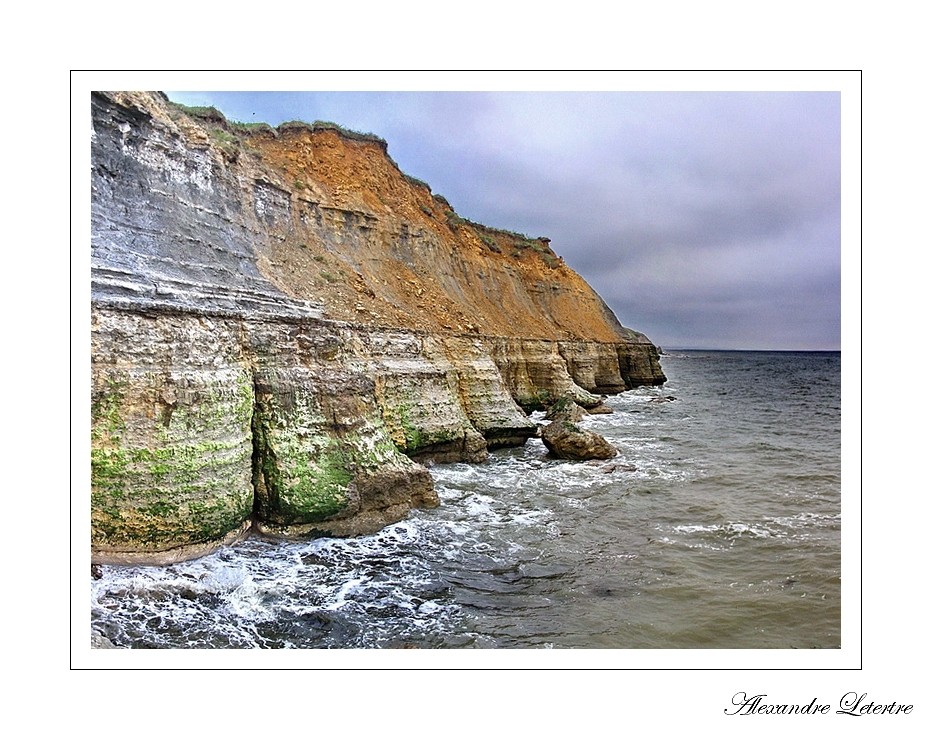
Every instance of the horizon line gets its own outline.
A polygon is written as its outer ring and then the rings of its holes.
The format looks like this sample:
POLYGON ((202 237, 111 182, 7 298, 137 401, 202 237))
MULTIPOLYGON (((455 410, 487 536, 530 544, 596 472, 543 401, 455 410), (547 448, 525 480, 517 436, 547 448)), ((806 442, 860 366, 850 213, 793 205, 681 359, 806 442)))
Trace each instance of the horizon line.
POLYGON ((661 355, 674 351, 680 352, 687 351, 720 352, 780 352, 789 353, 793 352, 800 353, 841 353, 842 349, 757 349, 735 348, 714 348, 692 347, 663 347, 656 345, 661 352, 661 355))

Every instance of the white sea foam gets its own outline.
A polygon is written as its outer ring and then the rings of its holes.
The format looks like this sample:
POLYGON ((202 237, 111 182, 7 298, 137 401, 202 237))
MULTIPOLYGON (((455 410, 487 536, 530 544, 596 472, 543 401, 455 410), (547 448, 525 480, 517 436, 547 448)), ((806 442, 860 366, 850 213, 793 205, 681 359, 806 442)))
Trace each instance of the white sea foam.
POLYGON ((349 580, 341 584, 337 589, 335 593, 329 594, 328 600, 324 605, 325 608, 336 611, 352 601, 351 597, 356 591, 358 587, 365 583, 365 578, 357 577, 349 580))

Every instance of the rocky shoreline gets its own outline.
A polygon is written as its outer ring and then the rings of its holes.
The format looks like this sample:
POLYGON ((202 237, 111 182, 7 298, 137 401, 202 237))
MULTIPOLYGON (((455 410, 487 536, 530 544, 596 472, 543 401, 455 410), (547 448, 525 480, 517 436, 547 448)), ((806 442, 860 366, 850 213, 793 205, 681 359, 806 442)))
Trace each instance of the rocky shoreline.
POLYGON ((481 461, 494 447, 523 444, 537 429, 525 413, 565 396, 585 407, 597 407, 603 394, 664 381, 657 349, 646 337, 621 326, 597 295, 553 255, 546 243, 438 214, 443 200, 398 171, 383 145, 330 130, 238 131, 224 120, 180 112, 158 94, 102 93, 92 97, 92 563, 165 563, 200 556, 254 528, 265 535, 287 538, 371 533, 417 508, 438 505, 428 467, 432 462, 481 461), (342 163, 354 157, 361 167, 334 168, 327 160, 337 149, 342 163))

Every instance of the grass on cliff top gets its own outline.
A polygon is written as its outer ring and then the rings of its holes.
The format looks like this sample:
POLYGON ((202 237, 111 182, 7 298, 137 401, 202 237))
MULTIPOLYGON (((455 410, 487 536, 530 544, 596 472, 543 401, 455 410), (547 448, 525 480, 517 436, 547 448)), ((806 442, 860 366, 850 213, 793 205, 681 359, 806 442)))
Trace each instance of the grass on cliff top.
POLYGON ((465 219, 458 219, 462 223, 466 223, 474 229, 485 246, 493 252, 501 253, 503 246, 511 247, 510 256, 517 258, 522 257, 529 250, 539 255, 548 267, 554 268, 560 264, 561 260, 550 248, 550 238, 543 236, 532 238, 522 233, 490 227, 465 219))
POLYGON ((262 132, 276 134, 275 129, 270 125, 264 122, 251 122, 229 121, 227 123, 236 131, 248 134, 262 132))
POLYGON ((488 226, 465 219, 467 223, 482 234, 493 236, 500 236, 510 238, 518 242, 523 248, 532 247, 539 251, 542 249, 549 249, 550 238, 545 236, 530 237, 522 233, 488 226))
POLYGON ((226 123, 227 120, 223 113, 213 106, 189 106, 171 101, 168 101, 170 105, 191 117, 201 120, 217 123, 226 123))
POLYGON ((245 133, 270 132, 276 135, 285 131, 304 130, 312 132, 331 130, 348 139, 376 143, 387 150, 387 142, 376 134, 360 132, 349 129, 330 121, 316 121, 309 123, 299 120, 285 121, 276 128, 265 122, 243 122, 228 119, 221 111, 212 106, 189 106, 169 100, 170 105, 175 109, 197 120, 217 125, 229 131, 245 133))
POLYGON ((403 178, 410 184, 418 187, 425 188, 427 191, 432 193, 432 189, 428 183, 424 181, 412 176, 405 173, 402 173, 403 178))
POLYGON ((343 137, 352 140, 370 142, 378 144, 387 151, 387 141, 374 133, 353 131, 331 121, 316 121, 309 123, 299 120, 285 121, 277 127, 278 132, 298 130, 304 130, 312 132, 325 131, 334 131, 343 137))
MULTIPOLYGON (((486 248, 495 253, 500 254, 504 251, 503 247, 509 247, 511 258, 521 258, 526 254, 537 253, 549 268, 556 269, 563 261, 550 248, 551 238, 543 236, 530 237, 522 233, 488 226, 460 216, 455 212, 447 199, 438 194, 432 194, 435 201, 442 205, 446 224, 454 232, 464 225, 472 229, 486 248)), ((434 217, 434 212, 420 208, 429 216, 434 217)))

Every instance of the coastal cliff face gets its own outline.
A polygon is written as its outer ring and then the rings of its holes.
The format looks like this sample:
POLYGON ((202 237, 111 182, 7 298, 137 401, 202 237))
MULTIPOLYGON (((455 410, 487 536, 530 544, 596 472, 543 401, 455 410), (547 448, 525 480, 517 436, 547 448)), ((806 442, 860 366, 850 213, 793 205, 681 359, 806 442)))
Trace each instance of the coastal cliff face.
POLYGON ((157 93, 97 93, 92 96, 92 559, 99 563, 165 563, 201 555, 253 528, 272 537, 366 534, 438 500, 425 463, 484 460, 490 447, 523 444, 537 429, 524 413, 563 395, 591 408, 600 395, 664 381, 656 348, 641 334, 623 327, 592 289, 551 251, 548 242, 467 222, 426 185, 401 173, 381 140, 328 125, 284 124, 276 129, 230 123, 214 110, 184 110, 157 93))

